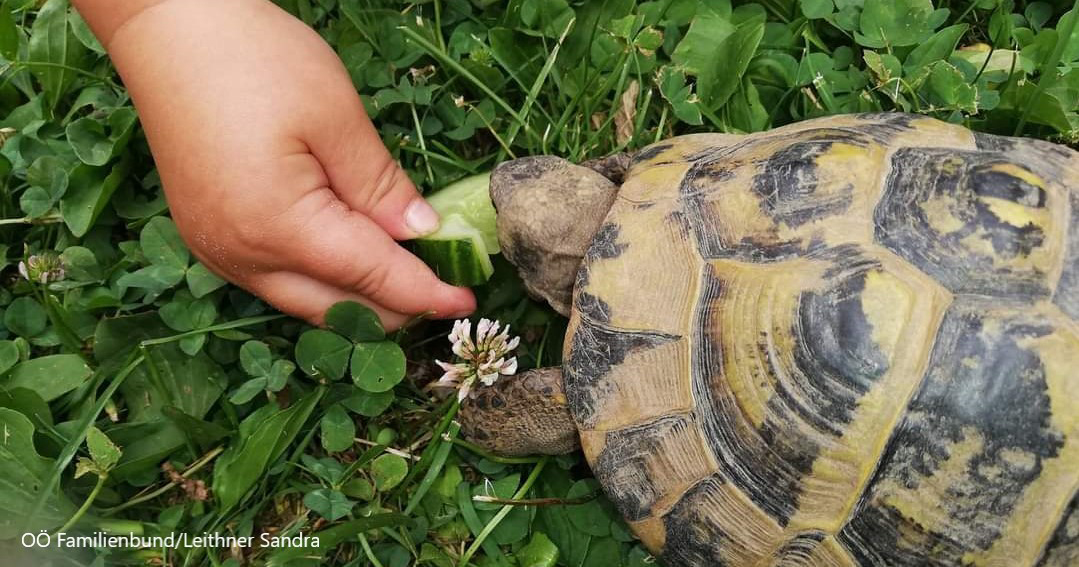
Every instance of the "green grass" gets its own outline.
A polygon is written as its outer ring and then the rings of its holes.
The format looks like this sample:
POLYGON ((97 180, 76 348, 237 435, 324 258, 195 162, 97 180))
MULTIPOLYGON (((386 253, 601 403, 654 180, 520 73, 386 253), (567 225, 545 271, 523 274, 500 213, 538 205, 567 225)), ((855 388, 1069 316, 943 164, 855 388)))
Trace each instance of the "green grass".
MULTIPOLYGON (((447 323, 422 323, 387 337, 364 309, 342 304, 330 317, 332 330, 314 330, 218 279, 190 257, 167 213, 144 138, 108 60, 62 2, 7 1, 0 10, 0 124, 5 142, 0 152, 0 248, 4 276, 0 290, 0 416, 6 440, 0 452, 0 477, 19 479, 29 490, 0 485, 0 538, 15 565, 28 553, 17 541, 24 530, 109 531, 140 534, 321 535, 323 549, 79 549, 54 559, 60 563, 201 565, 361 565, 641 567, 651 561, 604 499, 579 454, 547 459, 499 459, 456 439, 455 402, 432 399, 422 387, 439 374, 431 359, 448 357, 447 323), (15 264, 42 252, 59 254, 66 266, 65 280, 40 286, 16 277, 15 264), (514 498, 545 505, 512 506, 514 498), (44 48, 60 40, 70 49, 44 48)), ((1079 37, 1072 2, 979 2, 776 0, 731 5, 724 1, 434 0, 416 3, 285 0, 281 4, 323 35, 342 56, 385 142, 420 187, 435 189, 513 157, 551 153, 577 161, 641 147, 669 136, 696 131, 750 132, 827 114, 888 110, 918 112, 987 132, 1032 136, 1073 144, 1079 139, 1079 37)), ((480 315, 508 322, 525 337, 518 354, 523 368, 558 363, 566 322, 526 296, 512 269, 497 256, 493 278, 476 289, 480 315)))

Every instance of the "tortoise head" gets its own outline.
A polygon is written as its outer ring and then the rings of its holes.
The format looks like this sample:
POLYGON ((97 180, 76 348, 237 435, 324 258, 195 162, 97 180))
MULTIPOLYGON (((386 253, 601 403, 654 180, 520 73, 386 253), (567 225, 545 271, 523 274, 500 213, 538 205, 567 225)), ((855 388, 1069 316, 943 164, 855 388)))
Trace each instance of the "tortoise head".
POLYGON ((557 312, 569 316, 574 281, 584 255, 611 206, 616 195, 626 159, 623 154, 583 165, 578 165, 554 156, 527 157, 498 164, 492 174, 490 188, 492 200, 498 213, 497 228, 500 247, 505 257, 516 266, 528 292, 535 297, 547 301, 557 312))

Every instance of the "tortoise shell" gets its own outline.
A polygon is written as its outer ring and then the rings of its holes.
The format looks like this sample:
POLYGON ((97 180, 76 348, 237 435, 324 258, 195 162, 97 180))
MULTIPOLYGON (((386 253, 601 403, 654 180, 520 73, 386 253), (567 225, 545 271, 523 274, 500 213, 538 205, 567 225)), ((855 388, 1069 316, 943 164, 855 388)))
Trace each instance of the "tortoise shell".
POLYGON ((650 146, 638 154, 578 274, 564 362, 566 392, 587 459, 608 495, 640 539, 670 567, 785 565, 1079 565, 1079 153, 1048 142, 975 133, 956 125, 913 115, 873 114, 816 119, 753 135, 700 134, 678 137, 650 146))

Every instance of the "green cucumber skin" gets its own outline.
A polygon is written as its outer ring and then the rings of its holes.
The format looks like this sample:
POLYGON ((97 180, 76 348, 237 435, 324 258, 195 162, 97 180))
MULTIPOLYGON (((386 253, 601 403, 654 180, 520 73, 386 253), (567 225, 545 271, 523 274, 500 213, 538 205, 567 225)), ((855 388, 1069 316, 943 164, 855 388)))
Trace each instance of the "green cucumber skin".
POLYGON ((493 273, 493 267, 488 254, 499 252, 497 237, 495 233, 495 211, 490 201, 489 191, 490 173, 468 177, 458 181, 429 196, 428 201, 441 217, 440 230, 416 240, 414 249, 419 257, 424 260, 441 279, 454 285, 473 286, 485 283, 493 273))
POLYGON ((480 260, 473 244, 470 240, 418 240, 414 242, 416 254, 429 265, 439 278, 453 285, 466 286, 475 286, 485 283, 489 278, 493 270, 480 260))
POLYGON ((479 231, 489 254, 499 253, 499 243, 495 232, 496 212, 490 199, 490 172, 465 178, 426 196, 430 205, 442 216, 444 221, 449 217, 458 216, 468 226, 479 231))

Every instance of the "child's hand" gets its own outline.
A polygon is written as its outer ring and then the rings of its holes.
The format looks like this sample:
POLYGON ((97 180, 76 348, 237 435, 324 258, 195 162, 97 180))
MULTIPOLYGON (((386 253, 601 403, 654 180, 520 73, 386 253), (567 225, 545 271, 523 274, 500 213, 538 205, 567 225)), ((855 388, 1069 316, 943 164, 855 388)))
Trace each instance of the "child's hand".
POLYGON ((459 317, 476 307, 470 291, 443 283, 419 260, 394 242, 433 231, 439 220, 382 145, 340 60, 315 32, 266 0, 143 0, 137 11, 130 0, 84 0, 75 2, 107 48, 133 98, 156 161, 174 219, 194 254, 216 273, 264 298, 281 310, 318 323, 326 309, 338 300, 355 299, 375 308, 389 328, 396 328, 413 315, 433 310, 435 317, 459 317))

